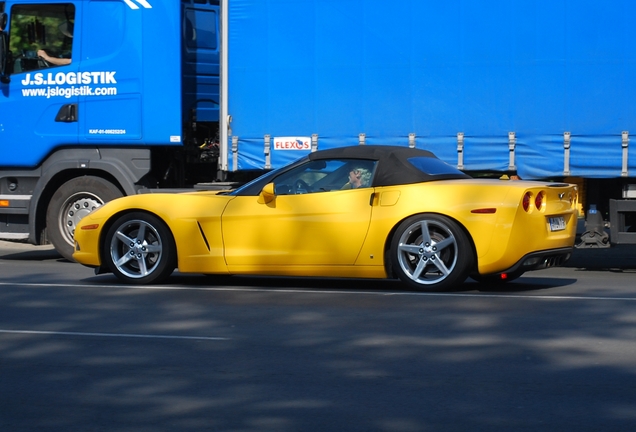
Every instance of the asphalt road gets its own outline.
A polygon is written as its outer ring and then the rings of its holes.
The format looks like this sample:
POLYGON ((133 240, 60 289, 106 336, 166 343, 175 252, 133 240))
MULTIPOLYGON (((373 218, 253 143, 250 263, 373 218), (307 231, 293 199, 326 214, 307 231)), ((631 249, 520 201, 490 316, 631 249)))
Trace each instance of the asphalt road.
POLYGON ((456 293, 433 294, 410 292, 394 281, 280 279, 276 278, 213 278, 175 274, 166 285, 147 287, 122 286, 110 275, 95 276, 90 269, 60 259, 52 249, 0 243, 0 431, 6 431, 434 431, 447 430, 494 431, 632 431, 636 426, 636 291, 630 248, 576 252, 568 267, 530 273, 502 289, 469 282, 456 293))

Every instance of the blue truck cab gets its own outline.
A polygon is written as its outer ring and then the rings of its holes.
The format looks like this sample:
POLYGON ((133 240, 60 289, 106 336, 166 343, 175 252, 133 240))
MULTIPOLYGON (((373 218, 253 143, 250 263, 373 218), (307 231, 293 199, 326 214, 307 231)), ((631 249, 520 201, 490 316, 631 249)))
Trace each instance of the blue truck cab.
POLYGON ((26 241, 36 244, 51 242, 68 259, 72 253, 72 237, 75 224, 92 209, 117 196, 136 193, 142 188, 163 187, 181 187, 213 179, 219 115, 219 62, 218 1, 126 0, 81 0, 46 2, 39 0, 0 1, 0 213, 0 240, 26 241))

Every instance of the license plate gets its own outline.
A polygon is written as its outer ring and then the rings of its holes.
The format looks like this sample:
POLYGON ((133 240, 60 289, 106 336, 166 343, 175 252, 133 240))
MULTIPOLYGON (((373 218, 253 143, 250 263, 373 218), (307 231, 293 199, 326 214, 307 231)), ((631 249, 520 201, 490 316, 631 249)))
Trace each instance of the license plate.
POLYGON ((550 230, 553 231, 557 231, 564 230, 566 227, 565 221, 564 217, 551 217, 549 218, 550 230))

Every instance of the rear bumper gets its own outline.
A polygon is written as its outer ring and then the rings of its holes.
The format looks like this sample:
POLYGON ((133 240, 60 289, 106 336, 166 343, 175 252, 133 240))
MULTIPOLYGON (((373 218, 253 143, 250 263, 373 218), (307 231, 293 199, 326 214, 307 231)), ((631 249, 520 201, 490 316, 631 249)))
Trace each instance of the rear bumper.
POLYGON ((537 270, 561 266, 565 264, 570 258, 574 248, 572 247, 565 247, 567 248, 562 248, 533 252, 528 254, 523 257, 514 265, 506 270, 491 274, 493 275, 521 273, 528 271, 537 270))

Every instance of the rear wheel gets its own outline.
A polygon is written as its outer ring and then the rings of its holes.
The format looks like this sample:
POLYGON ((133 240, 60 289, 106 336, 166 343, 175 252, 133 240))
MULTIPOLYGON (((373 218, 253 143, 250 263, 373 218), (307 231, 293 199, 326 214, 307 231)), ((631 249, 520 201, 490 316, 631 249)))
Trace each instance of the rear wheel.
POLYGON ((473 262, 473 254, 469 239, 460 226, 452 220, 446 217, 438 215, 418 215, 409 218, 400 224, 392 241, 390 253, 393 267, 400 279, 411 287, 418 290, 435 291, 447 290, 464 282, 467 278, 473 262))
POLYGON ((99 177, 91 176, 84 176, 71 179, 62 185, 53 195, 47 209, 46 219, 48 239, 63 257, 72 261, 72 256, 74 249, 73 237, 76 226, 83 217, 110 200, 123 196, 122 192, 113 184, 99 177))
POLYGON ((115 221, 106 234, 102 247, 102 258, 110 270, 121 280, 127 283, 140 284, 161 283, 175 270, 177 259, 176 248, 172 234, 166 224, 156 216, 140 212, 133 212, 122 216, 115 221))

